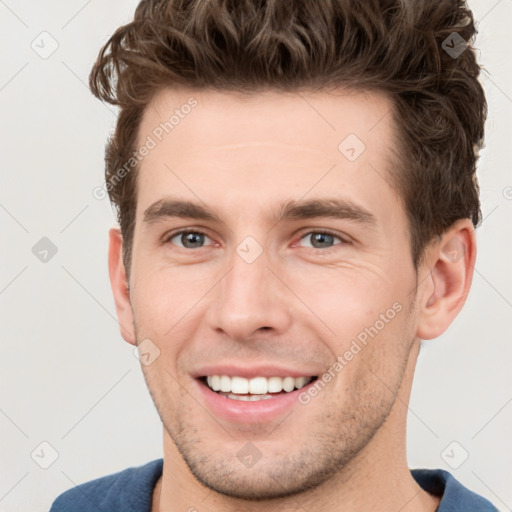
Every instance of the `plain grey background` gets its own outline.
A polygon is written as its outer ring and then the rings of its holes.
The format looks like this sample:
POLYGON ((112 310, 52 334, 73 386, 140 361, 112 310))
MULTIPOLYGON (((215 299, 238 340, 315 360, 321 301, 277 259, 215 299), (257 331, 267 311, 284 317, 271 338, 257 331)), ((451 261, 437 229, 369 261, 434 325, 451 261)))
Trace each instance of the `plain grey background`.
MULTIPOLYGON (((102 184, 104 145, 116 119, 116 110, 95 100, 86 87, 88 74, 99 50, 116 28, 131 19, 137 1, 109 2, 97 0, 46 1, 0 0, 0 33, 2 52, 0 79, 0 130, 1 151, 0 226, 2 241, 0 273, 0 426, 1 438, 0 511, 46 511, 57 494, 77 484, 162 457, 162 428, 131 346, 121 340, 107 272, 107 230, 116 223, 108 199, 96 200, 91 191, 102 184)), ((512 70, 508 27, 512 21, 512 0, 471 0, 480 31, 476 44, 486 71, 482 77, 489 104, 486 144, 478 167, 484 220, 477 233, 479 247, 472 290, 465 308, 444 336, 422 344, 410 405, 407 446, 410 467, 441 468, 451 471, 462 483, 491 500, 501 510, 512 510, 512 394, 510 322, 512 318, 512 178, 511 167, 512 70)))

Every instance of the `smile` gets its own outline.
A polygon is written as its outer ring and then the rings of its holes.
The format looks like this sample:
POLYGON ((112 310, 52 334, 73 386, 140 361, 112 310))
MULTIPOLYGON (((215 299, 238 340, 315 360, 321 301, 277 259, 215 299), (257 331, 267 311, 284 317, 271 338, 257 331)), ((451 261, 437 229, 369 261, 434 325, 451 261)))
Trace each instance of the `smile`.
POLYGON ((209 375, 201 379, 210 389, 220 395, 233 400, 250 401, 256 401, 270 399, 283 394, 289 393, 302 388, 317 378, 316 376, 308 377, 280 377, 276 376, 267 378, 267 377, 260 376, 249 379, 239 376, 215 375, 209 375))

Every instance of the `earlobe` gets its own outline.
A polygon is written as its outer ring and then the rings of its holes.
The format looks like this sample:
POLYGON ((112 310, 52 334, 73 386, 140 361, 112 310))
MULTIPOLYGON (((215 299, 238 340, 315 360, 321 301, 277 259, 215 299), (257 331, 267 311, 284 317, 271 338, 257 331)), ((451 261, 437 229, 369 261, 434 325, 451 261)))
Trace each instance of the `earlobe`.
POLYGON ((428 257, 425 261, 430 266, 430 273, 426 279, 421 293, 419 322, 417 336, 421 339, 432 339, 438 337, 448 328, 462 308, 469 293, 473 275, 476 256, 476 240, 474 228, 469 218, 457 221, 442 237, 440 241, 430 248, 428 257))
POLYGON ((109 231, 109 257, 108 261, 110 281, 117 313, 121 334, 124 340, 131 344, 135 345, 136 340, 133 317, 130 299, 129 286, 124 265, 122 258, 122 250, 123 242, 121 233, 118 228, 111 228, 109 231))

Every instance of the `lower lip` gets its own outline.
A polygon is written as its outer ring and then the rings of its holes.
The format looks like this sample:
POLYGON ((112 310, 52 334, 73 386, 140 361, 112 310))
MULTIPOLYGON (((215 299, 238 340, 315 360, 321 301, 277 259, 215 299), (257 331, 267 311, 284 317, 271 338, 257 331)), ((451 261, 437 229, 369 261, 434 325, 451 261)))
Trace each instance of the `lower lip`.
POLYGON ((209 408, 216 415, 233 422, 245 424, 250 424, 272 420, 278 418, 290 410, 295 405, 300 403, 298 399, 299 394, 307 390, 315 381, 311 382, 300 389, 277 395, 273 398, 254 401, 246 401, 227 398, 213 391, 205 384, 198 379, 194 379, 200 393, 209 408))

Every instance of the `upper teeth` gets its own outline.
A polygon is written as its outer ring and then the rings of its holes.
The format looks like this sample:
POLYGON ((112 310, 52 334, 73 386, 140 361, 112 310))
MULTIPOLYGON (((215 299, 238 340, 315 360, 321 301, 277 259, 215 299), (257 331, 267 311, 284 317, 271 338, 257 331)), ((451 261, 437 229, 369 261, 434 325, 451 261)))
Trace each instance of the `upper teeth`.
POLYGON ((300 389, 313 379, 310 377, 298 377, 300 378, 287 377, 283 378, 279 377, 257 377, 250 379, 237 376, 232 377, 224 375, 207 376, 207 385, 215 391, 229 392, 239 394, 260 394, 275 393, 283 391, 289 392, 294 390, 295 388, 300 389))

